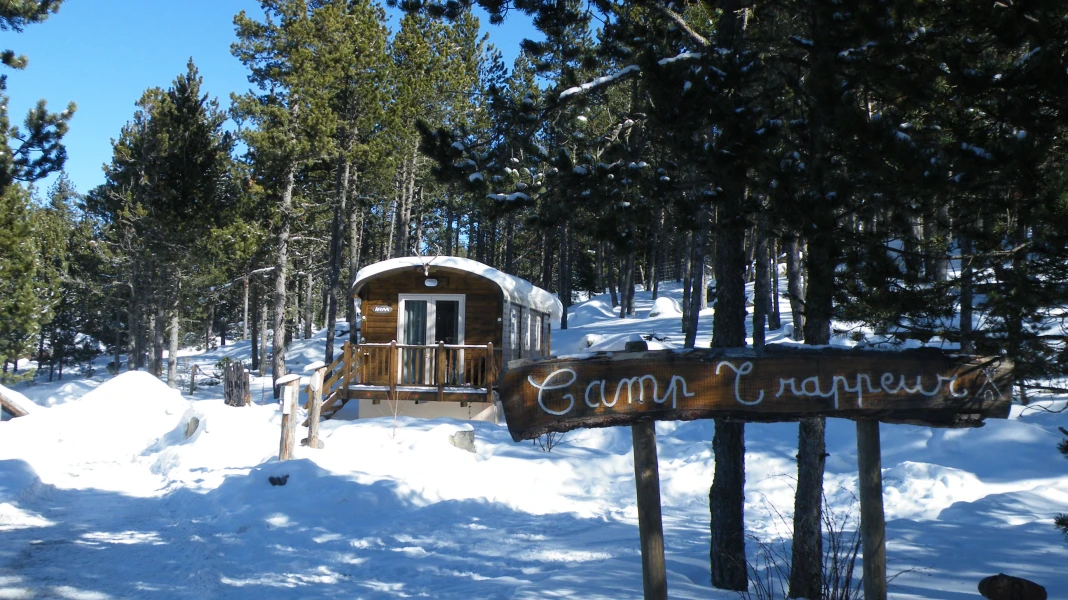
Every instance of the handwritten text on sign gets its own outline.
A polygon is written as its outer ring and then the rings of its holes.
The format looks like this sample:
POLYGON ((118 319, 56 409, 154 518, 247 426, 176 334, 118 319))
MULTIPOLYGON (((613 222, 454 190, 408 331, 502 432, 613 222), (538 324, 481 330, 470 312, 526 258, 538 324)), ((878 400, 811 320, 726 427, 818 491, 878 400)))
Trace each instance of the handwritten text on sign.
POLYGON ((730 351, 650 352, 595 356, 591 358, 520 361, 510 364, 500 383, 506 417, 514 438, 525 439, 547 431, 623 424, 639 419, 686 419, 719 417, 753 421, 787 421, 812 416, 834 416, 950 426, 977 426, 984 417, 1007 417, 1010 397, 1011 366, 1001 360, 951 356, 929 352, 868 352, 793 348, 770 351, 759 357, 743 350, 730 351))

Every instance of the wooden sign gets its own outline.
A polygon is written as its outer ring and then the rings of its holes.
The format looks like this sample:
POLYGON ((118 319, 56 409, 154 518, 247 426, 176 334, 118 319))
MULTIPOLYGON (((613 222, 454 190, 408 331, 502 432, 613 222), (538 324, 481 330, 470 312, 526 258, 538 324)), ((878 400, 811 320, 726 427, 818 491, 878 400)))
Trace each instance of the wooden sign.
POLYGON ((703 418, 725 418, 753 422, 795 421, 802 418, 824 416, 949 427, 976 427, 987 417, 1007 418, 1011 402, 1012 364, 1007 359, 950 355, 934 349, 896 352, 770 346, 759 356, 751 349, 724 349, 606 353, 589 357, 511 361, 499 384, 507 423, 513 440, 532 439, 546 432, 630 424, 640 420, 689 420, 703 418))

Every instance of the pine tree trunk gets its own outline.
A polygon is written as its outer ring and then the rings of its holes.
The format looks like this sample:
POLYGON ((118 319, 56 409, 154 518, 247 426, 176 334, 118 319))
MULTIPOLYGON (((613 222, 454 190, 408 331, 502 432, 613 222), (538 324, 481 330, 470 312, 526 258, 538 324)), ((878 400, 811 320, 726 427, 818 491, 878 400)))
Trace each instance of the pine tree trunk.
POLYGON ((712 445, 715 457, 715 473, 709 496, 711 523, 710 565, 712 586, 721 589, 745 591, 748 586, 744 531, 744 490, 745 470, 744 423, 715 419, 712 445))
POLYGON ((259 372, 261 377, 266 375, 269 365, 267 348, 269 308, 268 304, 269 300, 267 293, 260 299, 259 320, 259 336, 258 343, 260 351, 260 357, 259 372))
POLYGON ((411 223, 411 217, 416 197, 416 162, 418 158, 418 140, 413 140, 409 153, 405 160, 400 203, 397 210, 397 227, 396 244, 394 250, 394 257, 402 257, 410 255, 411 223))
POLYGON ((163 351, 164 347, 165 331, 167 323, 166 314, 161 304, 156 307, 156 312, 153 319, 152 362, 152 374, 158 378, 162 378, 163 372, 163 351))
POLYGON ((128 362, 128 366, 130 370, 141 370, 144 366, 144 356, 145 352, 144 339, 143 306, 142 308, 141 299, 137 296, 136 291, 132 293, 131 302, 132 313, 130 326, 132 350, 131 351, 132 356, 128 362))
POLYGON ((782 243, 786 258, 787 293, 791 308, 793 332, 793 340, 799 341, 804 339, 805 320, 803 302, 804 294, 801 281, 802 271, 797 237, 789 234, 782 243))
POLYGON ((649 281, 647 289, 651 289, 652 293, 652 301, 658 299, 658 285, 661 274, 665 243, 665 226, 666 210, 662 207, 658 213, 656 230, 653 247, 651 250, 651 257, 649 269, 649 281))
POLYGON ((504 271, 511 274, 515 274, 514 255, 514 249, 513 240, 515 233, 515 219, 514 215, 510 213, 506 218, 506 227, 505 252, 504 271))
POLYGON ((546 229, 543 233, 543 250, 542 261, 541 282, 540 286, 546 290, 552 289, 552 265, 554 257, 553 247, 554 247, 551 230, 546 229))
POLYGON ((204 325, 204 337, 205 351, 210 351, 213 347, 213 335, 214 313, 214 302, 209 302, 207 309, 206 319, 204 325))
POLYGON ((498 241, 499 219, 492 218, 488 229, 487 250, 487 264, 495 268, 499 268, 498 257, 498 241))
POLYGON ((611 303, 613 308, 619 306, 619 300, 617 295, 616 278, 613 246, 610 243, 606 248, 606 253, 607 285, 609 289, 611 303))
POLYGON ((604 273, 604 244, 601 240, 596 243, 595 256, 595 281, 594 285, 596 294, 601 294, 604 290, 604 284, 605 280, 604 273))
MULTIPOLYGON (((820 597, 822 580, 822 496, 825 462, 825 418, 811 418, 802 420, 799 425, 798 480, 795 496, 794 526, 789 589, 790 597, 815 599, 820 597)), ((806 247, 805 345, 827 345, 830 341, 835 271, 839 261, 837 247, 833 235, 835 218, 829 210, 816 216, 806 247)))
MULTIPOLYGON (((113 351, 113 356, 116 372, 117 373, 121 366, 122 340, 121 313, 121 309, 116 306, 114 314, 114 323, 115 337, 113 351)), ((53 325, 52 329, 54 333, 55 328, 53 325)))
POLYGON ((967 234, 961 234, 959 244, 961 251, 960 296, 959 320, 961 353, 967 355, 974 354, 975 350, 973 335, 973 303, 974 275, 973 260, 972 256, 974 252, 973 245, 967 234))
POLYGON ((342 255, 345 230, 344 224, 347 217, 347 189, 349 162, 339 155, 336 168, 335 189, 338 198, 334 208, 331 226, 331 237, 329 263, 327 271, 327 280, 325 284, 327 300, 326 321, 326 335, 324 360, 328 365, 333 362, 335 335, 340 289, 340 277, 343 259, 342 255))
POLYGON ((359 343, 358 330, 359 316, 356 311, 355 300, 352 294, 352 288, 359 270, 362 246, 364 237, 363 230, 365 219, 365 210, 363 206, 358 206, 351 212, 349 228, 350 237, 349 260, 349 275, 347 279, 347 285, 339 292, 345 300, 347 321, 349 325, 349 340, 353 343, 359 343))
MULTIPOLYGON (((272 382, 276 383, 279 378, 285 375, 285 328, 288 258, 288 251, 292 213, 292 199, 295 182, 296 166, 291 164, 286 166, 280 210, 281 222, 277 240, 273 302, 274 317, 273 322, 272 367, 272 382)), ((278 398, 279 390, 277 385, 273 385, 275 398, 278 398)))
POLYGON ((762 352, 765 344, 765 323, 769 305, 771 284, 768 266, 768 241, 764 218, 762 214, 758 217, 756 226, 754 230, 754 270, 753 329, 753 345, 757 352, 762 352))
POLYGON ((566 221, 560 223, 560 252, 558 270, 558 296, 561 302, 562 306, 561 329, 567 330, 567 311, 571 304, 571 292, 570 288, 571 268, 570 263, 569 230, 566 221))
POLYGON ((249 339, 249 277, 246 273, 243 278, 243 307, 242 330, 242 341, 249 339))
POLYGON ((304 319, 303 340, 311 339, 313 330, 313 303, 312 299, 313 293, 313 280, 312 273, 309 265, 309 271, 306 276, 306 293, 304 307, 304 319))
POLYGON ((619 259, 619 297, 620 301, 618 317, 621 319, 625 318, 628 310, 628 290, 631 284, 630 282, 632 273, 627 267, 628 259, 631 254, 629 248, 627 253, 619 259))
MULTIPOLYGON (((692 252, 693 257, 689 269, 691 276, 691 290, 689 300, 689 309, 687 314, 686 333, 684 347, 689 348, 695 347, 699 326, 702 297, 706 295, 706 288, 703 283, 705 259, 705 246, 710 226, 710 218, 709 209, 703 204, 698 211, 696 217, 699 227, 697 231, 691 234, 692 252)), ((717 283, 717 297, 719 292, 717 283)))
POLYGON ((921 239, 922 241, 924 226, 922 216, 906 214, 905 218, 908 224, 903 239, 903 250, 906 281, 916 282, 920 280, 923 264, 921 239))
POLYGON ((821 517, 823 482, 826 453, 825 448, 825 418, 810 418, 800 420, 798 442, 798 479, 795 497, 793 528, 794 526, 788 598, 821 599, 822 569, 822 542, 821 517))
MULTIPOLYGON (((779 254, 778 245, 778 240, 772 239, 768 241, 770 250, 770 265, 771 287, 770 293, 771 299, 768 314, 769 328, 772 330, 778 330, 782 327, 779 303, 780 301, 778 259, 779 254)), ((765 236, 767 235, 767 231, 765 231, 765 236)))
POLYGON ((413 197, 413 212, 415 224, 415 230, 414 234, 415 240, 414 247, 410 254, 417 256, 423 256, 423 240, 422 189, 420 186, 413 197))
POLYGON ((259 342, 261 330, 260 323, 260 308, 258 289, 253 283, 251 291, 252 312, 251 316, 251 334, 250 349, 251 371, 258 371, 260 366, 260 361, 259 342))
MULTIPOLYGON (((709 496, 711 520, 710 564, 712 584, 716 588, 743 591, 747 589, 748 581, 744 542, 744 423, 716 419, 713 446, 715 461, 715 473, 709 496)), ((716 301, 714 315, 712 348, 741 348, 746 344, 745 269, 747 258, 745 244, 746 225, 743 213, 744 189, 725 182, 724 199, 718 208, 715 256, 716 301)), ((695 283, 704 272, 703 256, 699 255, 695 263, 695 283)), ((709 218, 701 214, 700 249, 707 232, 709 218)), ((695 292, 700 297, 707 297, 703 287, 695 292)), ((695 301, 693 311, 699 311, 700 302, 695 301)), ((687 348, 692 346, 687 335, 687 348)), ((697 330, 696 318, 692 329, 697 330)))
POLYGON ((684 256, 682 274, 683 287, 682 318, 682 331, 688 338, 689 334, 691 321, 691 300, 693 293, 693 267, 694 241, 695 233, 691 231, 684 233, 683 237, 684 243, 684 248, 683 252, 684 256))
POLYGON ((167 372, 167 385, 172 389, 177 388, 178 384, 177 368, 179 344, 179 313, 176 301, 174 302, 170 312, 170 324, 169 328, 170 332, 168 349, 167 372))
POLYGON ((619 316, 621 319, 634 314, 633 303, 635 261, 635 253, 633 248, 628 248, 623 268, 622 279, 622 283, 620 291, 621 302, 619 316))
POLYGON ((446 199, 446 205, 445 240, 445 245, 444 254, 447 256, 453 256, 453 247, 452 243, 454 223, 453 223, 455 215, 452 198, 446 199))
POLYGON ((383 260, 387 260, 393 257, 394 242, 396 226, 396 220, 398 211, 399 197, 399 187, 397 192, 398 196, 391 204, 390 216, 389 220, 390 226, 388 240, 387 244, 385 246, 385 252, 383 256, 383 260))
MULTIPOLYGON (((746 327, 745 267, 747 259, 745 249, 745 222, 742 213, 742 191, 735 191, 719 206, 715 256, 716 300, 713 327, 712 347, 721 348, 745 347, 746 327)), ((703 263, 697 262, 696 268, 703 272, 703 263)))
POLYGON ((948 249, 952 238, 949 232, 949 205, 944 203, 937 208, 935 216, 930 221, 934 223, 932 236, 939 242, 935 245, 939 252, 932 259, 928 271, 928 277, 932 281, 941 283, 947 281, 949 260, 948 255, 948 249))

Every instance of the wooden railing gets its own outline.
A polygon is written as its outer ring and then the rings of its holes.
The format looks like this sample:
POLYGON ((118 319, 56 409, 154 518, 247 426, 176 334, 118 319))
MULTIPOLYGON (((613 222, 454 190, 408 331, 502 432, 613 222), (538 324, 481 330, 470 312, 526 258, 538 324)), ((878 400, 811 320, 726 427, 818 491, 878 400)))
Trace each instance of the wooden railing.
POLYGON ((345 342, 340 356, 327 367, 323 390, 323 412, 327 413, 344 398, 350 385, 387 386, 393 396, 398 386, 410 386, 436 388, 438 400, 443 400, 446 388, 493 389, 502 367, 503 353, 492 345, 456 345, 441 343, 434 345, 411 345, 392 342, 387 344, 366 343, 357 345, 345 342))
POLYGON ((502 355, 500 350, 495 350, 492 344, 482 345, 456 345, 440 342, 435 345, 414 345, 392 342, 387 344, 364 343, 356 346, 356 380, 350 383, 393 386, 398 385, 483 388, 491 387, 500 371, 502 355))

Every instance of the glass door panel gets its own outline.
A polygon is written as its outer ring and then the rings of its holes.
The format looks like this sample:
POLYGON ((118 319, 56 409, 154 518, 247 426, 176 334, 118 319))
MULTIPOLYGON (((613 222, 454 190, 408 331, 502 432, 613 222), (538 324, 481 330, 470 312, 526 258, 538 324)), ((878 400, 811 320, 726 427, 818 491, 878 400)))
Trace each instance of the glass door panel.
MULTIPOLYGON (((460 344, 459 330, 460 326, 460 301, 456 300, 437 299, 434 301, 435 307, 435 326, 433 334, 435 342, 443 342, 448 345, 460 344)), ((446 385, 459 385, 462 360, 462 350, 458 349, 445 350, 445 362, 446 385)))
MULTIPOLYGON (((428 316, 428 300, 406 299, 404 303, 404 313, 403 332, 401 343, 404 344, 425 347, 427 342, 428 316)), ((401 353, 401 383, 408 384, 421 384, 425 383, 426 365, 426 348, 402 348, 401 353)))
MULTIPOLYGON (((422 348, 406 348, 402 353, 400 373, 402 383, 418 385, 435 385, 437 369, 437 343, 442 342, 448 345, 460 345, 464 343, 465 301, 462 295, 401 294, 399 300, 402 307, 402 319, 399 325, 399 336, 401 344, 422 346, 422 348)), ((445 361, 446 385, 462 385, 463 371, 463 351, 459 349, 445 349, 445 361)))

